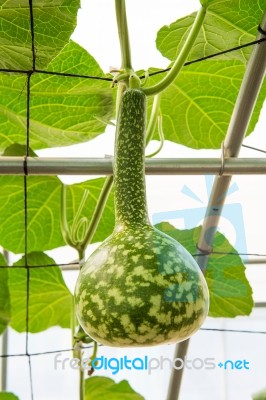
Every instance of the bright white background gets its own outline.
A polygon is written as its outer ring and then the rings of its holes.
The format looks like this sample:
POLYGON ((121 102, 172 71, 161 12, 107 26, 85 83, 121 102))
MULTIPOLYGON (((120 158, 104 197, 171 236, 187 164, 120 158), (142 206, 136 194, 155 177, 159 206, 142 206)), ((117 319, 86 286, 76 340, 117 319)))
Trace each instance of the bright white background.
MULTIPOLYGON (((229 359, 247 359, 250 363, 251 369, 247 371, 222 371, 217 367, 214 371, 200 370, 185 370, 181 400, 251 400, 251 394, 266 386, 265 380, 266 366, 265 335, 226 333, 199 331, 191 341, 188 358, 197 358, 214 357, 217 362, 229 359)), ((155 43, 156 33, 162 26, 171 22, 198 9, 199 3, 195 0, 184 2, 180 0, 127 0, 128 16, 131 41, 133 65, 136 70, 151 67, 167 67, 168 63, 156 49, 155 43)), ((227 204, 238 203, 243 214, 244 232, 239 232, 239 225, 232 222, 232 218, 222 218, 219 229, 230 239, 232 244, 236 244, 239 234, 243 239, 237 249, 241 252, 266 254, 265 237, 266 215, 265 210, 265 194, 266 176, 234 177, 232 184, 236 182, 238 189, 228 197, 227 204)), ((93 55, 101 66, 104 72, 108 72, 110 67, 120 67, 120 58, 114 11, 114 1, 106 0, 84 0, 79 14, 78 25, 73 38, 93 55)), ((147 177, 148 204, 151 220, 157 212, 176 210, 181 212, 191 210, 191 215, 199 209, 203 211, 207 204, 206 177, 193 176, 147 177), (198 200, 181 193, 186 184, 197 195, 198 200)), ((34 394, 35 400, 78 400, 78 387, 77 374, 68 368, 64 371, 54 369, 54 354, 32 357, 34 394)), ((169 378, 169 369, 154 371, 150 376, 145 372, 121 372, 114 376, 108 370, 98 374, 111 377, 118 381, 127 379, 135 390, 142 394, 146 400, 165 400, 169 378)), ((38 151, 39 156, 63 156, 102 157, 106 154, 113 154, 114 131, 110 126, 106 133, 86 144, 48 150, 38 151)), ((30 352, 39 352, 71 348, 70 331, 54 328, 40 334, 30 335, 30 352)), ((207 319, 204 327, 266 331, 265 307, 254 311, 251 317, 241 317, 230 320, 220 319, 207 319)), ((23 400, 29 400, 27 359, 23 358, 9 358, 9 388, 23 400)), ((147 355, 151 357, 172 357, 174 346, 163 346, 151 349, 115 349, 101 348, 99 353, 109 357, 134 357, 147 355)), ((255 301, 266 301, 266 265, 250 265, 247 269, 247 275, 253 285, 255 301)), ((220 157, 220 151, 193 150, 167 142, 158 157, 220 157)), ((265 136, 266 109, 264 109, 256 131, 244 142, 252 146, 266 149, 265 136)), ((9 353, 25 352, 25 336, 10 331, 9 346, 9 353)), ((58 262, 69 262, 77 257, 75 252, 67 248, 62 248, 58 250, 49 252, 58 262)), ((78 273, 68 271, 64 276, 72 291, 78 273)), ((263 153, 242 149, 240 157, 263 157, 263 153)), ((61 177, 64 182, 70 183, 88 179, 88 177, 61 177)), ((183 229, 186 221, 182 217, 170 222, 183 229)), ((155 149, 157 145, 153 142, 149 149, 155 149)), ((66 357, 70 357, 70 353, 65 353, 66 357)), ((91 246, 88 253, 95 247, 91 246)))

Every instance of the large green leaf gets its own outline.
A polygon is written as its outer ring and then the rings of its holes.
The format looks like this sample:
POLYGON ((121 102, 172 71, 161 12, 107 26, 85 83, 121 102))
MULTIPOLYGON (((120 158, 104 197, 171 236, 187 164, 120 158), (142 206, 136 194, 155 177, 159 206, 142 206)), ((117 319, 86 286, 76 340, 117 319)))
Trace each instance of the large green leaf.
POLYGON ((144 397, 134 391, 126 380, 124 380, 118 383, 109 378, 104 377, 100 377, 92 377, 85 380, 85 400, 101 400, 105 399, 112 400, 144 400, 144 397))
POLYGON ((10 310, 10 298, 8 286, 8 273, 7 268, 1 268, 7 266, 6 261, 2 254, 0 253, 0 334, 4 331, 10 320, 11 313, 10 310))
MULTIPOLYGON (((27 178, 27 213, 28 251, 43 251, 59 247, 65 245, 61 232, 60 220, 61 200, 61 182, 57 177, 47 176, 31 176, 27 178)), ((23 177, 17 176, 0 176, 0 245, 9 250, 15 253, 23 253, 25 248, 24 186, 23 177)), ((101 178, 68 186, 67 195, 67 219, 71 227, 74 215, 77 211, 82 199, 85 190, 89 190, 89 195, 84 207, 81 217, 85 217, 90 221, 105 179, 101 178)), ((93 238, 93 242, 102 241, 111 233, 114 225, 114 219, 113 196, 111 195, 104 210, 102 218, 98 228, 93 238)))
POLYGON ((8 392, 0 392, 0 400, 19 400, 19 398, 12 393, 8 392))
MULTIPOLYGON (((210 254, 207 269, 205 275, 209 289, 210 295, 210 307, 209 316, 214 317, 234 317, 240 315, 249 315, 253 307, 252 290, 248 281, 245 275, 245 267, 241 259, 225 237, 221 233, 217 232, 213 246, 213 251, 222 253, 224 254, 210 254)), ((188 230, 179 230, 168 223, 163 222, 155 226, 159 229, 171 236, 179 242, 193 255, 197 254, 197 250, 196 246, 200 235, 201 227, 188 230)))
MULTIPOLYGON (((88 141, 104 131, 106 123, 113 115, 113 97, 109 82, 76 77, 36 74, 31 77, 30 111, 30 145, 33 150, 43 148, 65 146, 88 141)), ((0 74, 0 151, 13 143, 26 144, 26 76, 0 74)), ((46 67, 50 71, 103 77, 103 73, 96 61, 85 50, 75 43, 71 41, 53 61, 46 67)))
MULTIPOLYGON (((41 251, 58 247, 64 244, 60 228, 60 204, 61 182, 57 177, 43 176, 32 176, 27 178, 27 208, 28 224, 27 228, 28 236, 28 251, 41 251)), ((1 190, 0 195, 0 244, 5 248, 15 253, 23 253, 25 248, 24 189, 23 177, 17 176, 0 176, 0 183, 1 190)))
MULTIPOLYGON (((76 18, 80 2, 79 0, 33 0, 33 7, 34 37, 34 45, 36 53, 36 68, 41 69, 45 67, 60 51, 67 43, 76 25, 76 18)), ((32 58, 30 17, 29 4, 29 0, 0 0, 0 68, 30 70, 32 67, 32 58)))
MULTIPOLYGON (((209 4, 203 26, 189 55, 189 60, 192 60, 213 54, 248 43, 254 40, 258 32, 257 28, 262 19, 266 6, 266 0, 208 0, 204 2, 209 4)), ((156 41, 158 50, 166 57, 171 60, 174 60, 181 49, 187 36, 195 17, 196 13, 194 13, 189 16, 180 19, 170 25, 162 27, 158 32, 156 41)), ((224 59, 237 59, 245 63, 250 53, 251 48, 246 48, 218 57, 224 59)))
MULTIPOLYGON (((72 296, 65 284, 59 267, 56 266, 52 267, 43 267, 29 268, 29 292, 28 325, 29 331, 34 333, 43 331, 50 327, 58 325, 64 328, 69 328, 72 303, 72 296)), ((25 256, 12 266, 14 267, 9 268, 9 287, 10 291, 12 315, 11 326, 19 332, 25 332, 26 328, 27 283, 27 272, 26 268, 22 268, 25 264, 25 256), (21 268, 14 268, 19 266, 21 268)), ((44 253, 36 252, 28 254, 27 263, 30 266, 55 265, 55 261, 44 253)))
MULTIPOLYGON (((245 67, 242 62, 236 60, 220 61, 209 60, 204 62, 184 67, 176 80, 163 94, 161 100, 161 107, 163 118, 163 127, 165 139, 193 148, 199 149, 204 148, 220 148, 226 134, 234 106, 245 71, 245 67)), ((249 125, 248 134, 253 131, 258 120, 266 93, 266 81, 262 88, 249 125)), ((150 77, 151 83, 159 80, 161 76, 150 77)))

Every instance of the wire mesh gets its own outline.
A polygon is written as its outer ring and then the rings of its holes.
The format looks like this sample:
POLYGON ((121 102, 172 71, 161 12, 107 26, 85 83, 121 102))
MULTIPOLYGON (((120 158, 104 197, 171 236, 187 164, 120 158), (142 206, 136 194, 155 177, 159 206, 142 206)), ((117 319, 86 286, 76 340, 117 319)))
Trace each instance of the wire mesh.
MULTIPOLYGON (((0 72, 5 73, 27 74, 26 89, 26 151, 24 159, 24 175, 23 179, 24 187, 24 245, 25 261, 24 265, 11 267, 0 265, 0 268, 26 268, 26 291, 27 295, 26 300, 26 312, 25 353, 11 354, 4 354, 0 355, 2 359, 10 357, 27 357, 28 359, 30 382, 30 386, 31 400, 34 400, 31 357, 47 354, 53 354, 65 352, 70 352, 74 350, 73 348, 43 352, 29 353, 29 314, 30 292, 30 272, 32 268, 58 267, 58 264, 34 265, 28 265, 28 186, 27 188, 28 172, 27 160, 30 150, 30 139, 31 83, 31 79, 34 74, 41 74, 62 76, 68 78, 81 78, 86 79, 101 80, 109 82, 114 80, 109 77, 105 77, 48 71, 36 69, 36 57, 34 27, 34 18, 33 1, 29 0, 29 12, 30 24, 31 44, 32 66, 32 70, 10 69, 0 69, 0 72)), ((208 59, 232 52, 264 42, 266 38, 262 38, 245 44, 203 57, 185 63, 185 66, 195 63, 202 62, 208 59)), ((208 328, 201 328, 202 331, 222 332, 227 333, 258 334, 266 334, 266 331, 222 329, 208 328)), ((209 254, 224 254, 232 256, 253 256, 266 257, 266 254, 238 253, 226 253, 213 251, 209 254)), ((167 68, 150 74, 149 76, 166 73, 171 68, 167 68)), ((245 147, 261 152, 266 152, 265 150, 259 149, 254 147, 243 145, 245 147)), ((60 266, 71 266, 76 265, 76 263, 67 263, 60 266)), ((204 254, 194 254, 194 256, 204 256, 204 254)), ((93 347, 91 346, 83 346, 84 349, 93 347)), ((142 80, 146 76, 140 76, 142 80)))

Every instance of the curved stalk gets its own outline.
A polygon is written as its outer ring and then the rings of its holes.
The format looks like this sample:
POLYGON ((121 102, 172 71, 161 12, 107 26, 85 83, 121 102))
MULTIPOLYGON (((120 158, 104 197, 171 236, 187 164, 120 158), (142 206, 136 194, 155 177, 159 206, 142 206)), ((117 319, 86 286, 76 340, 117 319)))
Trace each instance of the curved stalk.
POLYGON ((150 117, 146 131, 146 146, 148 145, 152 138, 156 128, 157 123, 160 110, 160 103, 161 95, 159 94, 154 97, 153 102, 152 109, 150 117))
POLYGON ((90 243, 97 228, 105 206, 112 186, 113 180, 113 176, 111 176, 107 178, 106 179, 99 197, 96 207, 92 216, 88 230, 81 247, 85 250, 88 245, 90 243))
POLYGON ((154 85, 146 88, 142 88, 143 92, 148 96, 157 94, 163 91, 175 80, 184 64, 202 26, 206 12, 206 7, 201 7, 197 14, 194 22, 191 29, 182 49, 174 63, 171 69, 165 77, 161 81, 154 85))
POLYGON ((75 248, 76 246, 71 237, 67 221, 66 202, 66 185, 62 184, 61 193, 61 200, 60 219, 61 231, 64 241, 70 246, 75 248))
POLYGON ((122 65, 122 69, 132 69, 131 60, 131 54, 129 37, 127 20, 126 11, 125 0, 115 0, 116 14, 117 23, 119 39, 120 43, 121 53, 122 65))
POLYGON ((151 158, 158 154, 161 150, 163 148, 164 142, 164 135, 162 127, 162 116, 158 116, 158 130, 160 139, 160 143, 158 148, 152 153, 148 155, 144 156, 147 158, 151 158))

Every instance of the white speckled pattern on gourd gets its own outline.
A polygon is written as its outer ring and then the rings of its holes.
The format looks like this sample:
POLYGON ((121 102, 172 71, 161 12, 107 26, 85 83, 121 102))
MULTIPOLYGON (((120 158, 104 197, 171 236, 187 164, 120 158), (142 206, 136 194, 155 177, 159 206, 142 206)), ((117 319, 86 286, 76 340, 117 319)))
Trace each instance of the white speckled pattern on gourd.
POLYGON ((97 341, 110 346, 150 346, 176 342, 184 340, 198 330, 208 313, 209 299, 206 281, 193 257, 175 240, 151 226, 148 219, 145 189, 144 162, 145 121, 146 97, 139 89, 132 89, 125 92, 122 99, 120 114, 117 126, 114 172, 116 224, 114 231, 89 258, 82 268, 75 288, 75 300, 78 319, 85 332, 97 341))

